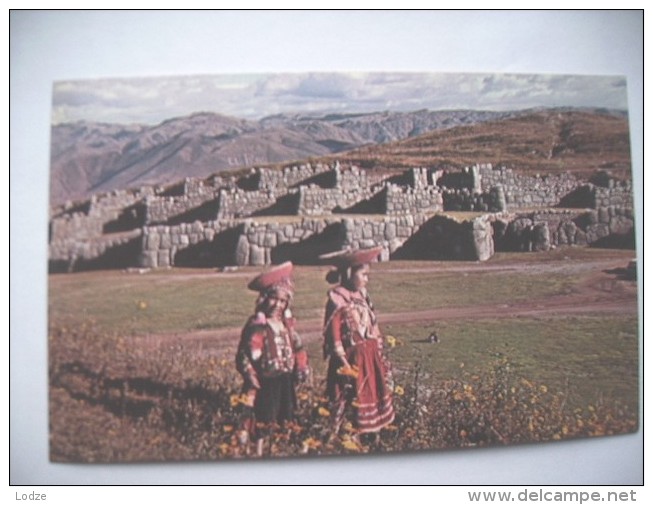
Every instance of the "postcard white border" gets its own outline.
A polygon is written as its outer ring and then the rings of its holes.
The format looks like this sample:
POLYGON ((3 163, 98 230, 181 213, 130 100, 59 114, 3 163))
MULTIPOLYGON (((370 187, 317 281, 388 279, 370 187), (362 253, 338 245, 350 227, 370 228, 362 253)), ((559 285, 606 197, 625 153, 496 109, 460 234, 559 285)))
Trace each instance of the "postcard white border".
MULTIPOLYGON (((593 484, 640 484, 643 480, 643 425, 637 434, 561 443, 496 449, 359 458, 337 458, 264 462, 172 463, 152 465, 81 465, 53 464, 48 461, 46 342, 47 282, 47 205, 52 81, 73 79, 221 73, 356 70, 362 71, 497 72, 621 75, 627 76, 638 237, 643 237, 643 12, 639 11, 355 11, 228 12, 220 11, 14 11, 10 13, 10 238, 10 483, 31 485, 84 484, 593 484)), ((637 252, 643 259, 641 240, 637 252)))

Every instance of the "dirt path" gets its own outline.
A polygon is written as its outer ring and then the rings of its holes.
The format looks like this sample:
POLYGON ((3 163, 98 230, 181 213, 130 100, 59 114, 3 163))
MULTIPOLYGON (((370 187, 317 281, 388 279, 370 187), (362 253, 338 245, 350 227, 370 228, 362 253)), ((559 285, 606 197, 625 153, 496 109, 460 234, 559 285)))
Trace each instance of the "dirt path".
MULTIPOLYGON (((379 314, 380 325, 391 324, 424 323, 432 321, 494 319, 543 316, 550 317, 594 313, 637 314, 637 287, 634 281, 624 279, 621 275, 624 265, 623 260, 612 260, 585 262, 551 263, 550 264, 481 266, 477 265, 455 265, 445 270, 450 271, 508 270, 521 269, 526 274, 547 272, 574 275, 591 270, 595 272, 584 282, 578 285, 573 292, 539 299, 528 299, 518 303, 508 304, 489 303, 475 306, 443 307, 424 310, 379 314)), ((160 344, 168 341, 187 340, 220 340, 224 342, 237 340, 240 334, 241 327, 144 336, 149 343, 160 344)), ((322 319, 317 318, 298 321, 297 329, 307 342, 321 337, 322 319)), ((437 267, 411 268, 411 272, 433 272, 437 267)), ((407 270, 395 270, 399 275, 407 270)), ((443 270, 440 265, 437 270, 443 270)))

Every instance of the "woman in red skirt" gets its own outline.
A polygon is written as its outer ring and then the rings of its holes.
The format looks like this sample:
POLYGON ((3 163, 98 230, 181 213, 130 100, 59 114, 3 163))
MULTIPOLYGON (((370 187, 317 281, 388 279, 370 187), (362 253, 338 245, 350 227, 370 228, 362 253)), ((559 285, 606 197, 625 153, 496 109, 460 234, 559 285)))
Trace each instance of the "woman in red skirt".
POLYGON ((349 408, 353 424, 359 433, 376 433, 394 421, 390 367, 383 354, 383 339, 367 289, 370 263, 378 257, 383 248, 376 248, 333 253, 320 257, 338 268, 326 277, 331 282, 339 282, 338 286, 329 291, 325 314, 324 337, 324 356, 328 358, 327 393, 330 400, 334 434, 339 430, 349 408))

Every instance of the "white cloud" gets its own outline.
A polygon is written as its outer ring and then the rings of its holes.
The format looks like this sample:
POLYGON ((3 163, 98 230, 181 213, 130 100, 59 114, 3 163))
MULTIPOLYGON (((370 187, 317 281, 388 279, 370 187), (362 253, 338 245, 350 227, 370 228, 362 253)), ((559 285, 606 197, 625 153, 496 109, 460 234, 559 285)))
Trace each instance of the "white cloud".
POLYGON ((593 106, 615 108, 627 108, 625 80, 619 77, 495 74, 365 73, 291 73, 285 74, 242 74, 207 76, 188 76, 134 79, 110 79, 60 82, 55 84, 53 92, 53 123, 85 119, 95 121, 156 123, 169 118, 199 111, 210 111, 250 119, 272 114, 305 112, 326 113, 338 111, 367 112, 389 109, 396 110, 471 108, 500 110, 541 106, 593 106))

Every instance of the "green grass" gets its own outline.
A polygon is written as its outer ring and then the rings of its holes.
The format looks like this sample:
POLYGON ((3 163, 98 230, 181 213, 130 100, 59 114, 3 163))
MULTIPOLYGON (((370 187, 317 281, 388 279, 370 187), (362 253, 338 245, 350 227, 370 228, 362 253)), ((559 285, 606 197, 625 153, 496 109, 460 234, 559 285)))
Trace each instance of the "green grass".
POLYGON ((619 400, 636 412, 638 401, 638 337, 636 316, 607 316, 597 314, 580 317, 519 318, 507 320, 490 320, 397 325, 387 325, 384 330, 402 343, 390 350, 391 361, 403 372, 403 381, 411 380, 409 371, 418 364, 430 380, 434 381, 480 373, 500 358, 507 357, 514 373, 547 386, 550 390, 567 394, 571 405, 581 407, 604 400, 619 400), (442 341, 438 344, 421 343, 435 329, 442 341))
MULTIPOLYGON (((526 376, 531 377, 560 391, 569 390, 570 397, 595 401, 602 396, 626 399, 631 406, 637 404, 637 316, 606 316, 596 314, 582 317, 516 318, 487 321, 452 321, 386 326, 384 331, 397 337, 406 344, 392 350, 392 355, 400 369, 409 370, 419 361, 434 379, 453 377, 460 373, 486 369, 498 355, 510 355, 512 365, 526 376), (436 328, 444 341, 434 346, 412 341, 425 338, 436 328)), ((50 276, 50 325, 72 328, 91 321, 100 332, 121 333, 128 335, 177 332, 241 326, 252 311, 257 294, 247 290, 246 283, 261 269, 249 267, 230 274, 218 274, 211 270, 172 270, 139 275, 116 272, 95 272, 50 276)), ((537 270, 527 275, 519 268, 488 270, 484 266, 492 266, 546 263, 585 262, 600 258, 628 258, 628 251, 599 251, 575 248, 542 254, 496 255, 490 262, 464 265, 471 268, 464 273, 450 270, 452 263, 426 262, 394 262, 375 264, 372 269, 370 290, 380 313, 481 304, 507 304, 573 291, 576 284, 585 281, 584 275, 570 276, 563 272, 538 274, 537 270), (417 267, 429 267, 429 271, 418 273, 409 271, 417 267)), ((301 320, 322 318, 328 287, 324 277, 329 267, 297 267, 294 313, 301 320)), ((309 342, 313 365, 323 367, 319 342, 309 342)))
MULTIPOLYGON (((209 270, 176 270, 138 275, 119 272, 90 272, 67 275, 51 275, 49 285, 49 314, 52 322, 69 325, 91 320, 102 329, 135 333, 155 333, 240 326, 252 311, 256 294, 246 289, 247 281, 261 270, 249 267, 232 274, 218 274, 209 270)), ((569 292, 582 277, 570 277, 563 272, 544 275, 525 275, 518 269, 488 271, 483 269, 484 264, 478 264, 479 270, 464 273, 437 268, 438 262, 391 262, 372 266, 370 289, 374 301, 381 313, 489 303, 509 303, 569 292), (417 273, 408 269, 427 265, 433 270, 417 273)), ((296 290, 294 312, 299 319, 321 318, 329 287, 324 278, 329 267, 298 267, 295 272, 296 290)))

